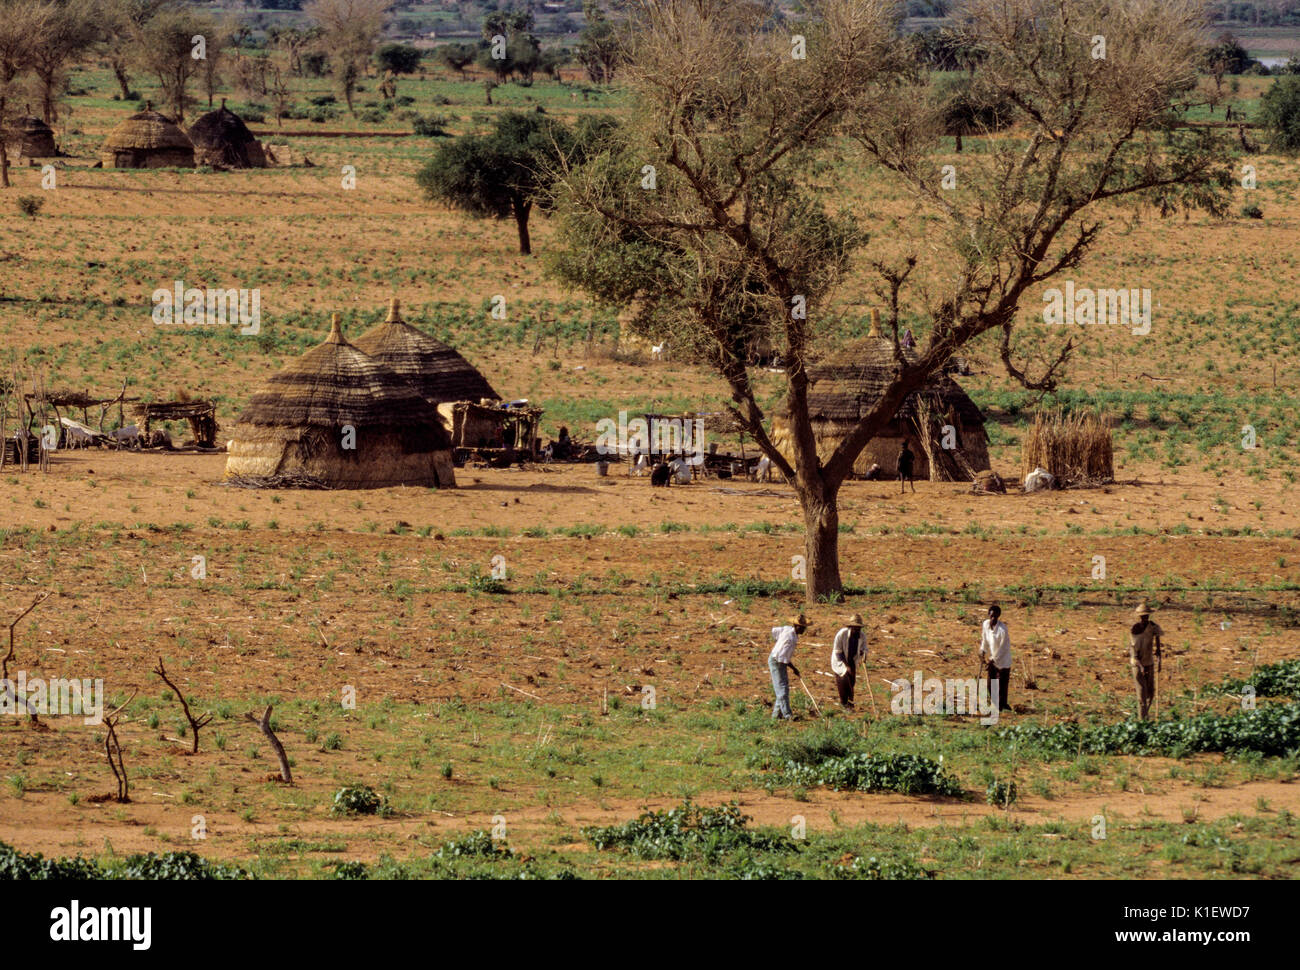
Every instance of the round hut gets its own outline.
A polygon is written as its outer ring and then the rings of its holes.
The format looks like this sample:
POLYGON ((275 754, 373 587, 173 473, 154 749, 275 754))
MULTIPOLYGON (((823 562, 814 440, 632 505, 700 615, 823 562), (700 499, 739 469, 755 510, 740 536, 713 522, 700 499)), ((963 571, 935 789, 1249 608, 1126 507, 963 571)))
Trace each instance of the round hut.
POLYGON ((373 488, 406 485, 454 487, 455 483, 449 438, 434 409, 411 384, 346 341, 335 313, 328 339, 270 378, 239 417, 228 446, 226 477, 259 480, 304 477, 334 488, 373 488))
MULTIPOLYGON (((921 389, 908 397, 883 432, 870 440, 854 462, 854 476, 866 477, 874 464, 883 477, 895 477, 903 442, 908 441, 914 454, 915 478, 945 481, 970 481, 981 472, 989 469, 988 440, 982 413, 960 386, 947 374, 937 374, 921 389)), ((872 408, 896 372, 893 342, 879 331, 875 312, 870 335, 808 366, 808 405, 820 456, 824 461, 872 408)), ((787 417, 779 414, 773 418, 772 443, 793 461, 793 446, 787 417)), ((904 357, 913 362, 916 358, 914 351, 903 349, 904 357)))
POLYGON ((499 400, 500 396, 481 373, 454 349, 404 321, 401 316, 399 299, 393 298, 385 321, 355 339, 354 346, 411 382, 429 402, 436 406, 447 402, 499 400))
POLYGON ((30 115, 30 109, 28 114, 14 120, 5 132, 6 141, 11 151, 15 149, 18 156, 24 158, 41 158, 58 156, 59 152, 55 142, 53 130, 41 119, 30 115))
POLYGON ((239 169, 267 167, 267 159, 260 142, 255 138, 242 119, 226 107, 226 102, 223 97, 221 107, 199 117, 188 130, 189 137, 194 147, 196 164, 209 166, 239 169))
POLYGON ((147 103, 145 110, 130 116, 113 129, 101 147, 100 160, 103 168, 153 168, 194 166, 194 147, 183 130, 164 115, 152 110, 151 103, 147 103))

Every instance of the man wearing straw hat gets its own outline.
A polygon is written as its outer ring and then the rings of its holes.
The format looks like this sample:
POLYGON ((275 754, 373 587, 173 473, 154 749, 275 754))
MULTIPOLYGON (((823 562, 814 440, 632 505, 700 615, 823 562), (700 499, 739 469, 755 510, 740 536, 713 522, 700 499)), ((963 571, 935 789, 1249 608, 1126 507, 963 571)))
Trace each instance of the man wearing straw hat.
POLYGON ((857 665, 866 659, 866 638, 863 632, 863 621, 860 614, 855 613, 848 618, 846 625, 837 632, 834 638, 830 662, 832 670, 835 675, 841 706, 848 711, 854 710, 854 697, 857 665))
POLYGON ((1162 631, 1159 625, 1150 620, 1151 610, 1147 603, 1143 602, 1134 610, 1139 620, 1132 627, 1130 633, 1130 662, 1136 686, 1140 719, 1147 719, 1152 700, 1155 696, 1158 673, 1161 665, 1162 631))
POLYGON ((768 664, 774 689, 775 699, 772 714, 773 718, 791 719, 793 715, 789 704, 789 684, 787 667, 799 677, 799 673, 792 663, 792 659, 797 643, 798 635, 804 632, 807 626, 806 620, 802 613, 790 620, 789 624, 771 629, 771 633, 775 641, 775 645, 769 656, 768 664))

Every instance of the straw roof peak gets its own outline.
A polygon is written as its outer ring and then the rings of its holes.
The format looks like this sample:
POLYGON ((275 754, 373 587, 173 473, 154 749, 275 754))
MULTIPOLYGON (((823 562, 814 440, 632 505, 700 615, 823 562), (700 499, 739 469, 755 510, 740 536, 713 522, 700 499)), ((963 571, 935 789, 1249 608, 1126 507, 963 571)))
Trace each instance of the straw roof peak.
POLYGON ((383 364, 414 385, 426 400, 434 404, 459 401, 476 401, 501 398, 480 372, 455 350, 404 320, 400 311, 400 300, 393 296, 386 320, 355 339, 354 346, 383 364))
POLYGON ((342 332, 341 317, 337 311, 331 314, 331 329, 327 339, 327 343, 336 344, 349 344, 342 332))

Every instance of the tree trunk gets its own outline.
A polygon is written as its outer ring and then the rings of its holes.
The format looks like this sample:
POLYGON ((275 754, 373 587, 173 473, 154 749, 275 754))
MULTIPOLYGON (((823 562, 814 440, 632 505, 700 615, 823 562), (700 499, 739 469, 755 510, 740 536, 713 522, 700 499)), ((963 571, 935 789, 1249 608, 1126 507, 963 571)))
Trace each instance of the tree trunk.
POLYGON ((9 169, 9 160, 6 147, 0 138, 0 187, 5 188, 10 188, 9 169))
POLYGON ((806 601, 811 606, 833 594, 842 592, 838 553, 839 525, 837 502, 837 490, 823 485, 809 490, 800 490, 799 497, 804 515, 806 534, 806 601))
POLYGON ((129 100, 130 90, 129 83, 130 79, 123 65, 117 62, 113 62, 113 71, 116 79, 119 85, 121 98, 124 102, 129 100))
POLYGON ((531 247, 528 223, 531 207, 531 203, 516 199, 512 205, 518 232, 520 253, 524 255, 531 255, 531 247))

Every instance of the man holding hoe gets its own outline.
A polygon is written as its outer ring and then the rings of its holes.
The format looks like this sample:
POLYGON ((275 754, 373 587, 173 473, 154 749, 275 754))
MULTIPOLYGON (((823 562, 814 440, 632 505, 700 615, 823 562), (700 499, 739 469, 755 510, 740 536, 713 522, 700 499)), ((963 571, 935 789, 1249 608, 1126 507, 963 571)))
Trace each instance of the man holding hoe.
POLYGON ((802 613, 791 619, 788 625, 772 628, 771 634, 775 641, 775 645, 769 656, 768 664, 774 690, 775 700, 772 712, 772 718, 791 719, 793 715, 789 704, 789 682, 787 668, 798 677, 800 673, 791 661, 797 644, 798 635, 803 633, 807 627, 806 620, 802 613))
POLYGON ((1143 602, 1135 610, 1138 620, 1132 627, 1130 633, 1130 665, 1133 672, 1137 694, 1140 719, 1147 719, 1151 702, 1156 693, 1157 678, 1161 666, 1162 628, 1150 620, 1151 610, 1147 603, 1143 602))

